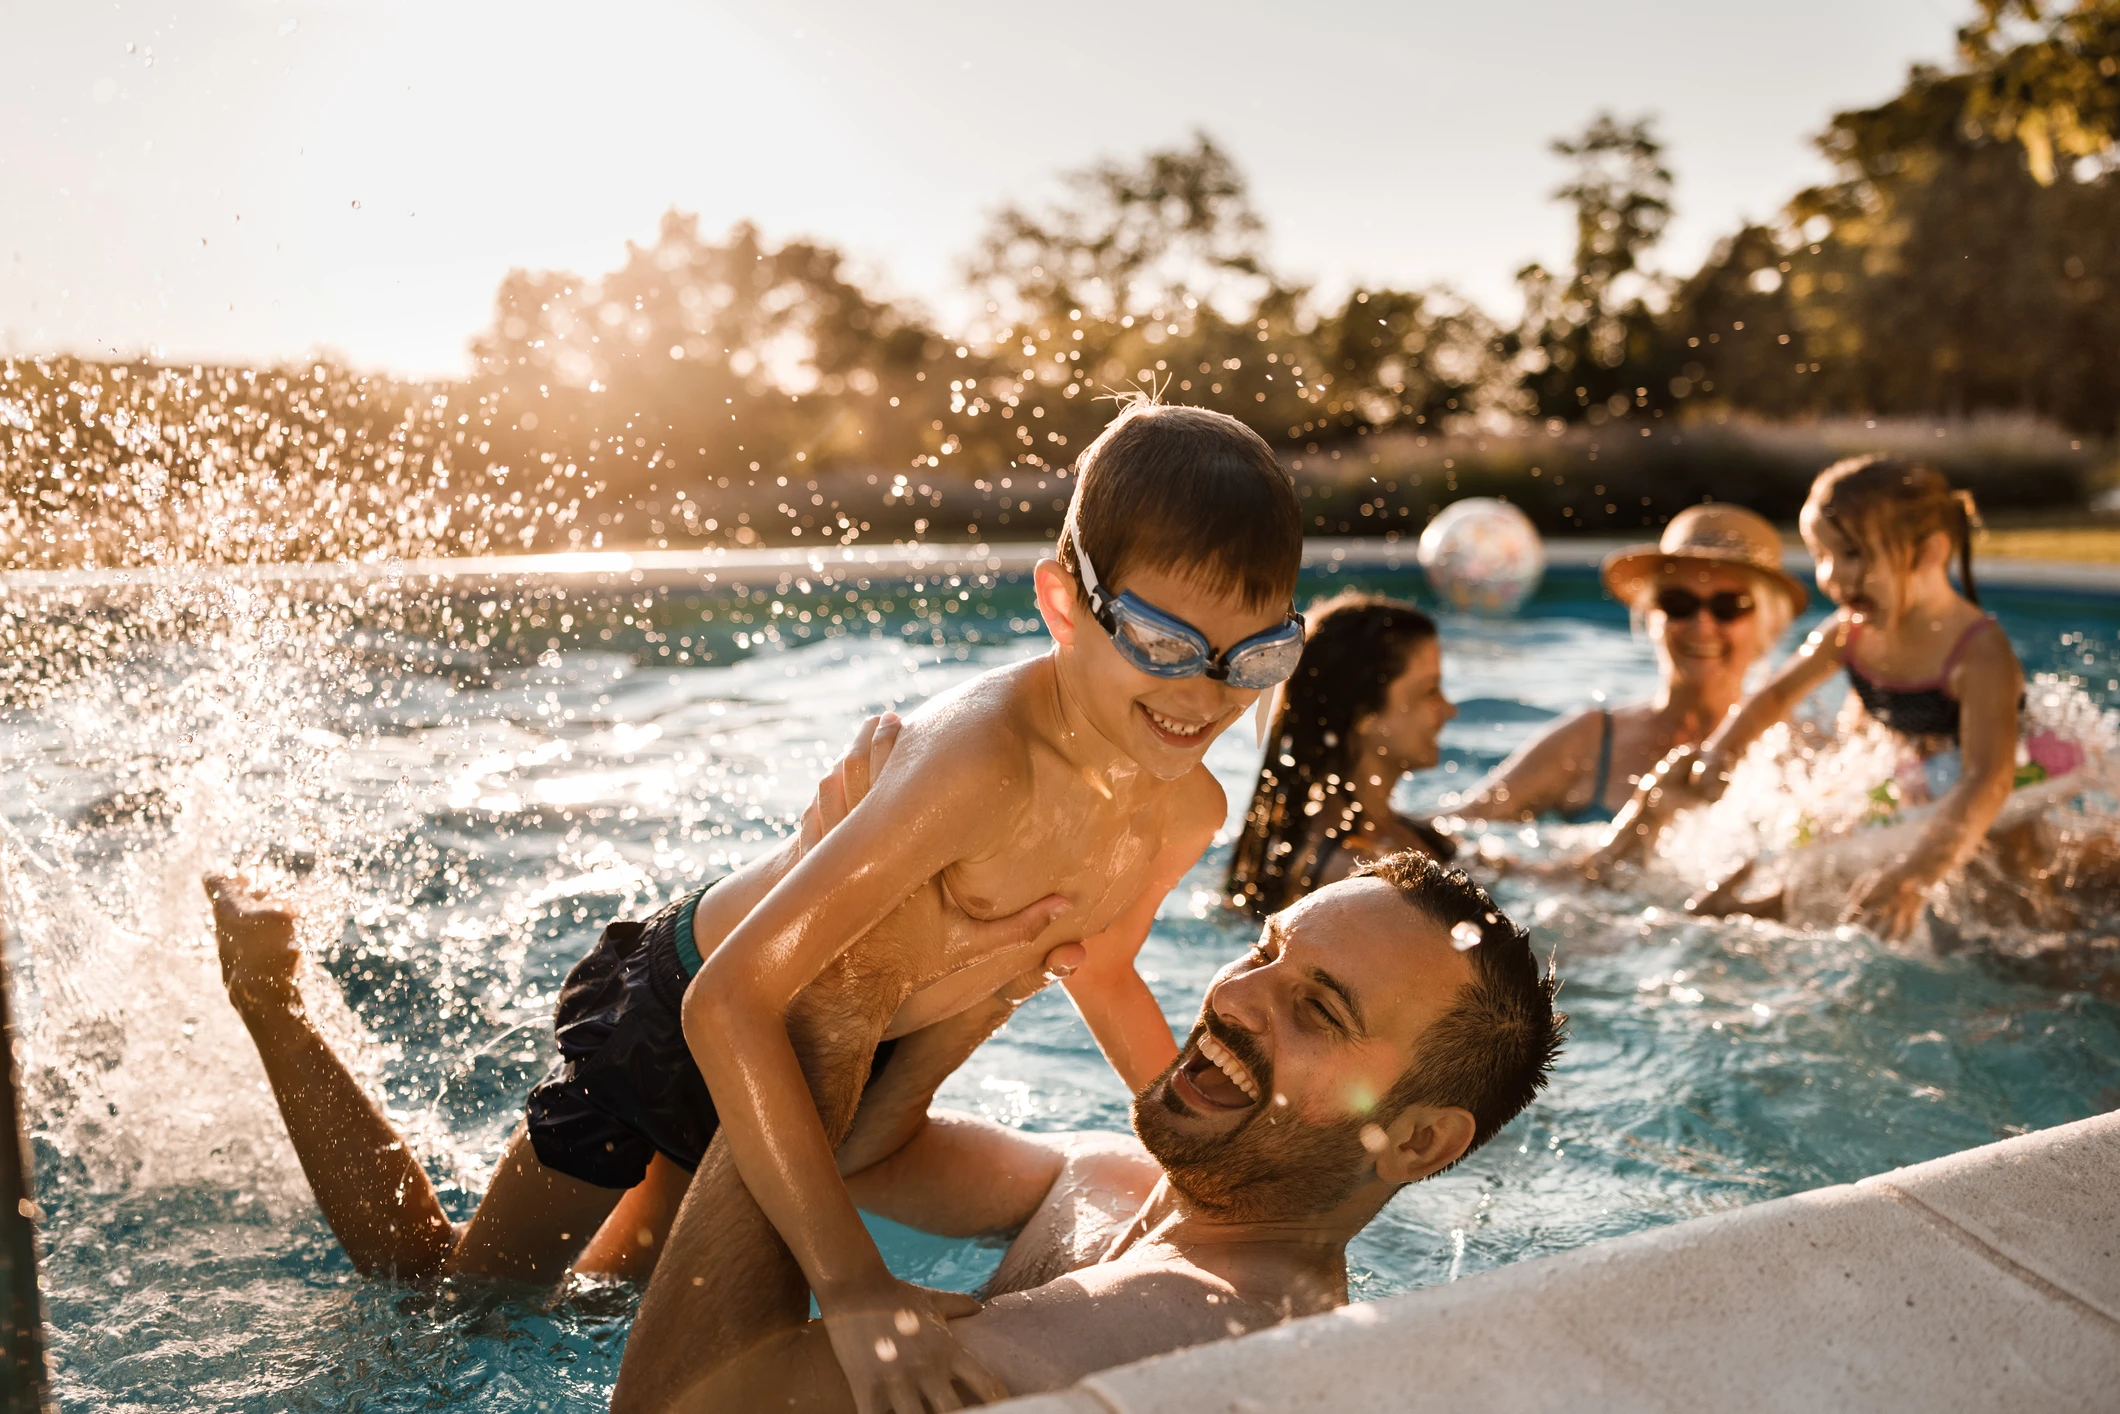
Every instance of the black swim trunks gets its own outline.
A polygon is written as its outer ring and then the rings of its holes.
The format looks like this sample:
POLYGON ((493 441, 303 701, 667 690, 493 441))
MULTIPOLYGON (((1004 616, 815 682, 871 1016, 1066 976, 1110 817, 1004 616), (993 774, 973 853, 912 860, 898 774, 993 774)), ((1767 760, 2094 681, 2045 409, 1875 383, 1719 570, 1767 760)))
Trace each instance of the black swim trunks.
MULTIPOLYGON (((696 1169, 719 1123, 712 1099, 682 1033, 681 1009, 685 990, 700 964, 691 922, 704 888, 639 921, 613 921, 565 980, 554 1016, 559 1059, 526 1101, 527 1128, 541 1164, 602 1188, 626 1189, 640 1183, 656 1151, 689 1170, 696 1169)), ((870 1068, 872 1081, 882 1068, 894 1043, 883 1041, 870 1068)))

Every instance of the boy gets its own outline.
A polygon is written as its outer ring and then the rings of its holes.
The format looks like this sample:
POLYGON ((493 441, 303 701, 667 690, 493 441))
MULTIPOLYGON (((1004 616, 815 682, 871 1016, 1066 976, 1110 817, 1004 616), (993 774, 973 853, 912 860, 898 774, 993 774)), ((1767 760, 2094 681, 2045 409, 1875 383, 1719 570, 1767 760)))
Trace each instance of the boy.
MULTIPOLYGON (((449 1245, 446 1223, 406 1224, 400 1267, 554 1278, 621 1203, 659 1216, 710 1143, 741 1175, 759 1211, 714 1215, 732 1227, 767 1221, 787 1247, 777 1270, 758 1274, 760 1305, 816 1300, 861 1407, 954 1407, 953 1379, 984 1398, 999 1387, 956 1347, 943 1321, 963 1304, 889 1275, 837 1172, 865 1084, 887 1073, 893 1046, 970 1050, 967 1022, 993 994, 1070 943, 1068 990, 1128 1090, 1139 1091, 1176 1055, 1176 1042, 1133 962, 1159 904, 1225 820, 1226 801, 1200 760, 1215 737, 1296 665, 1304 634, 1291 602, 1300 555, 1300 510, 1290 478, 1261 439, 1233 419, 1202 410, 1140 403, 1126 410, 1084 454, 1059 558, 1036 568, 1038 605, 1056 644, 1047 656, 991 672, 925 706, 906 721, 889 768, 847 820, 805 851, 795 843, 639 925, 613 925, 570 977, 556 1017, 562 1061, 531 1095, 527 1117, 464 1237, 449 1245), (1051 924, 1030 941, 988 948, 950 918, 997 919, 1039 909, 1051 924)), ((905 1116, 867 1122, 883 1153, 905 1116)))

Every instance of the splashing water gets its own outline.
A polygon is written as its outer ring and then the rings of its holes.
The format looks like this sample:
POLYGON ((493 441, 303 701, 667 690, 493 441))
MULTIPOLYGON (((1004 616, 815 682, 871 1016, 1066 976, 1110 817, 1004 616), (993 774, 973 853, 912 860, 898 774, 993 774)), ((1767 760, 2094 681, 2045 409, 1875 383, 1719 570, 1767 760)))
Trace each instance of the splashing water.
MULTIPOLYGON (((1044 648, 1024 580, 987 573, 789 570, 757 579, 417 580, 387 572, 390 560, 520 543, 492 469, 452 461, 475 452, 475 410, 362 399, 359 383, 289 383, 272 419, 205 374, 109 379, 12 363, 0 400, 15 506, 0 597, 0 900, 15 952, 61 1402, 71 1408, 602 1409, 636 1294, 584 1281, 548 1299, 409 1289, 356 1278, 311 1203, 250 1044, 222 994, 198 875, 231 867, 285 892, 305 912, 305 996, 412 1143, 459 1220, 473 1208, 530 1085, 551 1059, 550 1012, 559 983, 608 918, 638 915, 777 839, 863 714, 914 705, 982 670, 1044 648), (362 561, 367 575, 283 575, 265 562, 300 554, 362 561), (338 469, 322 499, 282 476, 293 447, 338 469), (63 392, 76 443, 51 432, 63 392), (225 416, 227 459, 204 431, 225 416)), ((2120 1015, 2077 984, 2011 969, 1972 947, 1946 958, 1895 952, 1847 930, 1685 919, 1658 896, 1602 896, 1505 877, 1497 901, 1560 958, 1576 1035, 1554 1088, 1488 1149, 1396 1200, 1352 1248, 1355 1295, 1380 1295, 1727 1205, 1845 1179, 2120 1103, 2120 1015)), ((1489 765, 1586 684, 1618 697, 1645 691, 1654 668, 1619 616, 1561 574, 1520 621, 1445 628, 1446 680, 1465 711, 1447 732, 1445 768, 1409 788, 1413 809, 1489 765)), ((942 1102, 1030 1128, 1124 1128, 1128 1100, 1057 988, 1036 999, 944 1087, 942 1102)), ((1213 906, 1228 859, 1218 846, 1164 905, 1140 964, 1180 1030, 1249 931, 1213 906)), ((976 1287, 997 1251, 877 1226, 894 1271, 937 1286, 976 1287)), ((1256 754, 1233 732, 1208 757, 1235 809, 1248 797, 1256 754)), ((2113 640, 2120 616, 2101 610, 2065 625, 2113 640)), ((564 486, 535 497, 545 526, 569 512, 564 486)), ((1411 578, 1378 575, 1363 587, 1409 595, 1411 578)))

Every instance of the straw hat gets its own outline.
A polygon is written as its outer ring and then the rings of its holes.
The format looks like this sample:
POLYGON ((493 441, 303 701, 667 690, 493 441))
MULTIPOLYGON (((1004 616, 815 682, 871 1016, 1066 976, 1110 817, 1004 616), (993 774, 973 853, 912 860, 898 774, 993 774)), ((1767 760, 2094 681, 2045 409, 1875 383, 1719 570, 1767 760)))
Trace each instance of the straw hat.
POLYGON ((1786 594, 1792 616, 1806 608, 1810 596, 1805 586, 1782 568, 1782 542, 1769 522, 1755 512, 1731 505, 1705 504, 1689 507, 1672 518, 1657 545, 1635 545, 1612 553, 1602 563, 1602 578, 1607 590, 1623 602, 1633 603, 1644 584, 1661 573, 1689 563, 1738 566, 1753 570, 1786 594))

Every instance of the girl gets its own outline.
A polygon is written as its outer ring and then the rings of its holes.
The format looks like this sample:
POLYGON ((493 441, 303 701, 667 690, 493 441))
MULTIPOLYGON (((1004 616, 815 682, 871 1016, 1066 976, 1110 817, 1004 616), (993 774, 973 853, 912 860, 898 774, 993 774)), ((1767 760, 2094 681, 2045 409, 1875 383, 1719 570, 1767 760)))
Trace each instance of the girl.
MULTIPOLYGON (((1585 866, 1591 877, 1654 840, 1662 824, 1677 810, 1719 798, 1735 765, 1755 741, 1835 672, 1846 668, 1853 691, 1842 726, 1859 727, 1867 716, 1900 738, 1925 769, 1917 773, 1936 807, 1909 850, 1856 885, 1841 914, 1895 940, 1911 931, 1932 888, 1951 876, 1978 850, 2016 783, 2023 674, 2003 630, 1978 604, 1971 563, 1972 501, 1933 469, 1876 456, 1838 462, 1816 478, 1801 516, 1801 531, 1815 558, 1817 584, 1839 607, 1777 674, 1700 747, 1677 750, 1646 778, 1616 819, 1607 843, 1585 866), (1961 586, 1954 588, 1948 572, 1955 558, 1961 586)), ((1702 911, 1722 911, 1711 894, 1702 911)))
POLYGON ((1414 605, 1350 591, 1310 610, 1308 639, 1294 674, 1288 681, 1224 889, 1231 903, 1263 917, 1346 875, 1356 864, 1410 847, 1447 862, 1457 851, 1454 842, 1430 823, 1398 815, 1391 807, 1392 791, 1405 773, 1438 764, 1438 733, 1457 711, 1441 692, 1439 643, 1434 622, 1414 605))

